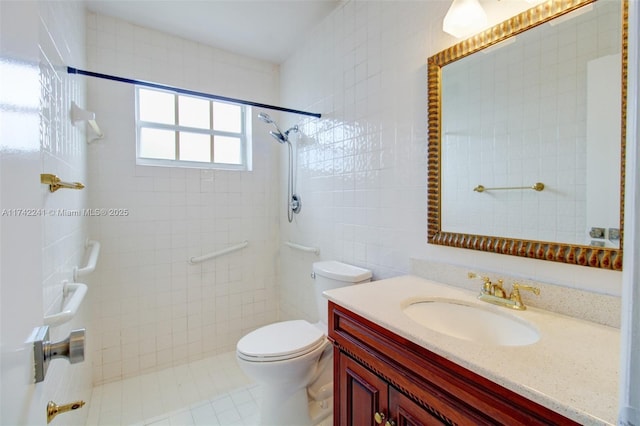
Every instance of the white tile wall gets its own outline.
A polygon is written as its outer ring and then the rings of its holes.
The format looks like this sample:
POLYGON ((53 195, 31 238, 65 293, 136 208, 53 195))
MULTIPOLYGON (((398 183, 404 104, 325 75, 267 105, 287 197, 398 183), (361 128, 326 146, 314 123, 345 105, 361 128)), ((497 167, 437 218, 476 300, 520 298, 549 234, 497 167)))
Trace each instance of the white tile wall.
MULTIPOLYGON (((71 102, 84 107, 86 93, 85 82, 67 74, 66 67, 67 63, 84 64, 84 32, 83 19, 84 11, 68 3, 61 3, 56 7, 44 3, 42 10, 42 21, 40 34, 41 128, 41 142, 42 172, 58 175, 62 180, 72 182, 86 182, 86 138, 83 124, 74 125, 70 117, 71 102)), ((83 261, 84 241, 87 237, 87 218, 75 214, 86 207, 87 191, 60 190, 52 194, 44 184, 41 188, 44 209, 52 213, 43 216, 43 249, 44 309, 45 313, 61 294, 63 280, 72 280, 72 268, 83 261)))
POLYGON ((426 244, 426 210, 427 82, 426 59, 457 41, 441 32, 441 21, 449 5, 444 2, 365 2, 349 1, 334 11, 281 67, 281 95, 283 104, 322 113, 321 120, 285 117, 300 124, 304 135, 297 143, 298 178, 297 187, 303 201, 303 209, 291 225, 281 219, 281 239, 321 248, 321 256, 295 254, 289 250, 282 250, 282 285, 280 295, 284 317, 316 318, 310 281, 298 271, 310 271, 312 262, 317 259, 335 259, 373 269, 375 280, 409 272, 409 257, 424 258, 491 270, 498 270, 538 280, 612 294, 620 293, 620 274, 613 272, 426 244))
MULTIPOLYGON (((73 125, 70 116, 71 101, 82 107, 86 105, 86 82, 67 75, 66 65, 85 66, 85 40, 84 9, 82 5, 74 2, 40 2, 38 9, 40 21, 39 38, 40 62, 40 149, 42 164, 42 173, 52 173, 67 181, 87 182, 86 163, 87 148, 84 124, 73 125)), ((42 216, 42 240, 43 314, 56 312, 64 280, 72 281, 72 271, 75 266, 83 266, 84 242, 89 237, 87 218, 77 214, 87 207, 87 191, 63 190, 51 193, 46 185, 41 185, 42 208, 49 213, 42 216)), ((91 352, 89 348, 84 362, 72 365, 62 361, 51 363, 44 384, 45 388, 50 389, 49 398, 60 403, 75 400, 89 400, 92 386, 91 352)), ((90 346, 94 330, 91 321, 91 289, 76 317, 68 323, 50 328, 50 337, 53 342, 66 338, 72 329, 86 328, 87 342, 90 346)), ((79 410, 66 417, 67 424, 83 424, 88 410, 79 410)))
MULTIPOLYGON (((102 244, 102 254, 97 271, 95 314, 99 327, 94 379, 97 384, 184 363, 234 349, 238 339, 249 330, 275 320, 277 313, 276 269, 278 229, 277 206, 278 145, 269 137, 266 125, 258 120, 253 123, 253 168, 251 172, 139 166, 135 162, 134 86, 93 78, 88 80, 89 102, 106 137, 89 147, 89 182, 92 187, 90 203, 93 208, 123 208, 129 210, 128 216, 95 218, 91 225, 92 232, 102 244), (241 251, 194 266, 186 264, 188 259, 245 241, 250 245, 241 251)), ((278 65, 248 58, 140 27, 109 17, 91 13, 87 15, 88 66, 92 71, 146 80, 193 90, 270 104, 278 103, 278 65)))

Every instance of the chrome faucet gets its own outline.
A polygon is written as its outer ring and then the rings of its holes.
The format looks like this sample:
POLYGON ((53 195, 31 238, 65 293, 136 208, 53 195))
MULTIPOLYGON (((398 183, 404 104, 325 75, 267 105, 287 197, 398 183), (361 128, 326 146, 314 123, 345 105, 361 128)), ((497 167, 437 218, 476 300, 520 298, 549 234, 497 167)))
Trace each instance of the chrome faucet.
POLYGON ((483 277, 483 285, 478 298, 479 299, 496 305, 508 307, 517 310, 525 310, 526 307, 522 301, 520 293, 520 290, 530 291, 537 295, 541 294, 539 288, 527 285, 516 283, 513 284, 511 293, 507 298, 507 294, 503 287, 503 280, 500 280, 496 283, 492 283, 488 277, 483 277))

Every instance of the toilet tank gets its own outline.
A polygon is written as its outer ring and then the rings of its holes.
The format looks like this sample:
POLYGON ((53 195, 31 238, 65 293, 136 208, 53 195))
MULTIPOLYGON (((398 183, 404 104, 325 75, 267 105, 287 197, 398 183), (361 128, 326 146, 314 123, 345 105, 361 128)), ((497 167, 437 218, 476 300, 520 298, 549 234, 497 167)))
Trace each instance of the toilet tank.
POLYGON ((315 281, 315 295, 319 318, 322 323, 327 324, 328 320, 328 301, 322 294, 324 291, 356 284, 365 283, 371 281, 372 273, 370 270, 343 263, 336 261, 323 261, 313 263, 313 274, 315 281))

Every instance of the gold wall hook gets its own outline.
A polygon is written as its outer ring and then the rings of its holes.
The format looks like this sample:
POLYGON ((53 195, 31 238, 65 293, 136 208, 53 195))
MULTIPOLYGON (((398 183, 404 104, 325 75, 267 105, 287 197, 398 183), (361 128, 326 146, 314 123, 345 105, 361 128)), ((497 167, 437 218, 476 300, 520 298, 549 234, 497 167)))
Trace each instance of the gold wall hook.
POLYGON ((85 401, 79 400, 81 401, 76 401, 71 403, 59 406, 54 401, 49 401, 47 405, 47 423, 49 423, 59 414, 79 409, 85 405, 85 401))
POLYGON ((81 190, 85 187, 82 183, 78 182, 73 182, 71 183, 62 181, 59 177, 53 174, 41 174, 41 183, 49 185, 50 192, 54 192, 61 188, 81 190))

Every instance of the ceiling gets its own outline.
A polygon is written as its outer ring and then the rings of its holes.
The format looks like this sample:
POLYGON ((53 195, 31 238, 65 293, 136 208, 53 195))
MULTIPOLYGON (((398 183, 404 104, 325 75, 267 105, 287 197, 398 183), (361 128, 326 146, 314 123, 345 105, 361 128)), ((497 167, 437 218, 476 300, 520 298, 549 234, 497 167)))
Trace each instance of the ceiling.
POLYGON ((279 64, 287 59, 307 33, 319 24, 321 20, 340 4, 340 0, 127 0, 84 0, 89 10, 128 21, 137 25, 154 29, 251 57, 279 64))

